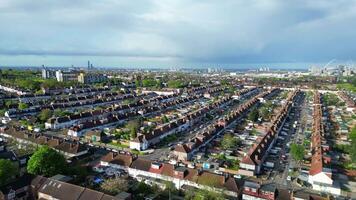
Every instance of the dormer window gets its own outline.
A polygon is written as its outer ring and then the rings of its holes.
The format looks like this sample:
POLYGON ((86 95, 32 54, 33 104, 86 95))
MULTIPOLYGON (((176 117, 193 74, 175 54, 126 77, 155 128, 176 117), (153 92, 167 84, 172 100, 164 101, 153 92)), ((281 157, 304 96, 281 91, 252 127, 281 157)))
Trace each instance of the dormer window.
POLYGON ((160 169, 161 165, 161 163, 152 163, 151 166, 153 169, 160 169))

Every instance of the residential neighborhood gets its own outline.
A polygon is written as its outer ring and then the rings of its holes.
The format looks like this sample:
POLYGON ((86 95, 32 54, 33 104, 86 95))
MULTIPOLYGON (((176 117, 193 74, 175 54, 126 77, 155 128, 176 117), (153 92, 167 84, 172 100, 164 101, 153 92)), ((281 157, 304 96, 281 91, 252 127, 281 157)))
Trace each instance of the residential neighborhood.
MULTIPOLYGON (((158 71, 154 72, 133 72, 130 79, 119 79, 128 72, 96 70, 96 74, 103 73, 107 78, 94 83, 71 82, 72 86, 50 86, 39 95, 29 88, 26 94, 2 88, 1 92, 2 112, 0 131, 0 166, 2 170, 1 193, 3 199, 174 199, 187 198, 236 199, 355 199, 355 163, 353 151, 355 124, 355 93, 326 86, 318 89, 302 82, 290 87, 255 83, 254 78, 247 79, 244 73, 240 78, 221 71, 221 76, 188 72, 183 76, 175 72, 158 71)), ((14 71, 2 70, 2 76, 7 80, 17 76, 14 71)), ((41 79, 41 71, 32 71, 22 71, 33 74, 33 79, 41 79)), ((4 81, 7 87, 20 89, 21 85, 4 81)), ((45 86, 52 77, 46 77, 40 87, 45 86)))

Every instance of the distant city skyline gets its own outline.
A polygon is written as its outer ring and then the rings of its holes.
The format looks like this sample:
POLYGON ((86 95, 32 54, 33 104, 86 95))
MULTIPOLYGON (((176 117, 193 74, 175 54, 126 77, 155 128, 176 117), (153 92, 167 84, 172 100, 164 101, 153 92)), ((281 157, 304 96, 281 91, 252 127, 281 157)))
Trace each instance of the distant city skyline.
POLYGON ((69 0, 45 2, 41 1, 3 0, 0 4, 0 66, 39 66, 43 64, 47 66, 86 66, 87 60, 91 60, 95 66, 140 68, 153 67, 169 68, 174 67, 210 67, 257 68, 267 66, 271 68, 288 68, 307 69, 313 64, 324 65, 334 58, 339 63, 352 63, 356 58, 356 28, 356 1, 337 0, 333 1, 276 1, 250 1, 236 0, 199 2, 190 0, 165 2, 156 0, 128 1, 91 1, 81 0, 73 2, 69 0))
MULTIPOLYGON (((145 65, 141 64, 134 65, 129 63, 123 64, 108 64, 104 65, 100 63, 90 60, 92 66, 99 69, 104 68, 111 69, 109 68, 126 69, 167 69, 165 70, 174 69, 222 69, 232 71, 257 70, 261 68, 267 68, 271 70, 309 70, 313 67, 321 68, 330 67, 336 67, 342 65, 351 67, 355 68, 356 64, 352 61, 345 62, 341 62, 335 61, 330 63, 330 60, 329 62, 291 63, 245 63, 223 64, 219 64, 199 63, 173 64, 169 65, 165 64, 160 64, 154 63, 145 65)), ((61 64, 44 64, 39 62, 35 64, 30 64, 8 65, 0 64, 0 68, 5 67, 5 68, 18 67, 35 67, 39 68, 43 67, 56 68, 87 68, 88 61, 78 61, 76 64, 62 62, 61 64)))

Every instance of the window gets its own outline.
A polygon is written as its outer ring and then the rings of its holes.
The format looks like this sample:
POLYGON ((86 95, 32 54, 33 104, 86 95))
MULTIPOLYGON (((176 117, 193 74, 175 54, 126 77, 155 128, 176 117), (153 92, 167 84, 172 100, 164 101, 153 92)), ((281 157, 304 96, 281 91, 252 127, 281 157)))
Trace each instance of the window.
POLYGON ((8 195, 8 199, 14 199, 16 196, 16 194, 14 190, 11 190, 8 195))

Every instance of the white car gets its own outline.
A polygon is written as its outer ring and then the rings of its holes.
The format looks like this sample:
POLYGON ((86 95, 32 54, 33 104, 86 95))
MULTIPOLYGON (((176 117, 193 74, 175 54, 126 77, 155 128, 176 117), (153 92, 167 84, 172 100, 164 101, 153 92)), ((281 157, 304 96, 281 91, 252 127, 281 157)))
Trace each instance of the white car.
POLYGON ((242 175, 235 175, 232 177, 239 179, 243 178, 240 176, 242 175))
POLYGON ((214 170, 214 173, 221 175, 224 173, 218 170, 214 170))

